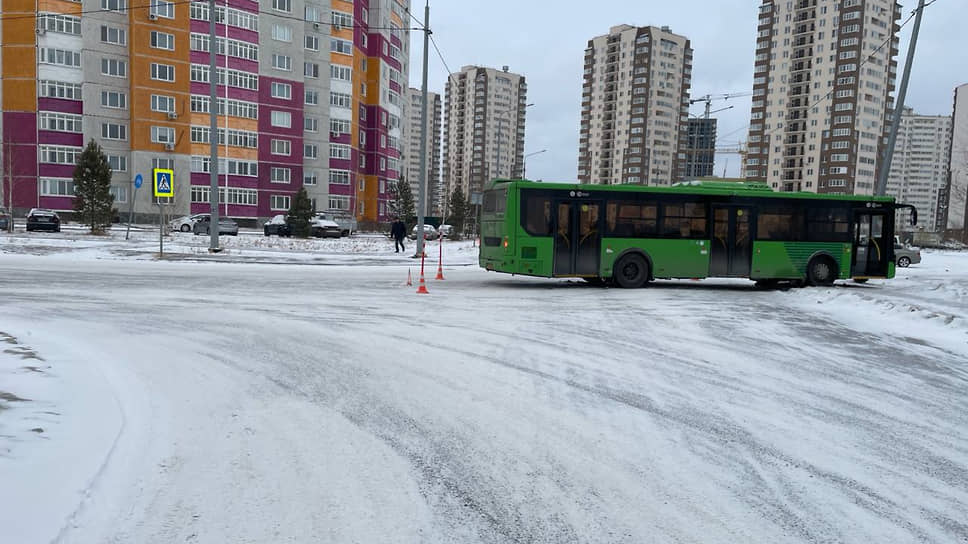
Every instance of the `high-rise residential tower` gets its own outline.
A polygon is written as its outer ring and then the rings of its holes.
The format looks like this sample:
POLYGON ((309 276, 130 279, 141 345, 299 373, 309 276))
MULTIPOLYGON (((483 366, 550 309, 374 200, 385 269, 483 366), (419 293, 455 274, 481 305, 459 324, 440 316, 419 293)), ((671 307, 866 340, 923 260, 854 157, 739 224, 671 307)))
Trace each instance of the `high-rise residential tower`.
POLYGON ((354 211, 361 220, 385 219, 386 181, 399 176, 400 125, 408 54, 408 0, 218 0, 215 7, 217 68, 214 76, 209 71, 209 5, 205 1, 184 3, 156 0, 140 6, 130 0, 97 0, 98 10, 82 10, 82 3, 50 2, 35 11, 32 3, 5 0, 2 30, 2 148, 12 175, 4 177, 4 188, 18 210, 40 206, 69 212, 73 206, 72 167, 84 144, 92 138, 102 145, 114 171, 111 189, 121 210, 134 198, 138 217, 158 214, 155 201, 144 187, 134 195, 132 181, 138 172, 148 179, 153 168, 173 168, 176 190, 169 213, 207 212, 210 190, 210 140, 218 138, 221 213, 250 222, 288 211, 294 192, 304 186, 318 209, 354 211), (209 111, 218 108, 217 135, 210 134, 209 111), (216 103, 212 105, 209 93, 213 76, 216 84, 216 103))
POLYGON ((442 112, 440 94, 428 92, 427 132, 424 136, 421 123, 423 107, 422 94, 420 89, 408 88, 408 94, 406 117, 404 121, 404 146, 403 159, 404 177, 411 187, 416 202, 418 198, 419 183, 425 182, 426 200, 425 215, 442 215, 444 204, 440 176, 441 130, 441 120, 442 112), (422 139, 426 141, 427 159, 425 176, 420 175, 420 148, 422 139))
POLYGON ((951 116, 916 115, 911 108, 905 107, 902 114, 887 184, 887 194, 896 197, 899 201, 917 206, 920 227, 927 231, 943 231, 943 210, 945 189, 948 179, 949 155, 951 144, 951 116))
POLYGON ((685 154, 685 179, 690 179, 706 177, 710 177, 714 175, 717 122, 716 118, 701 118, 688 118, 686 143, 681 151, 685 154))
POLYGON ((673 33, 666 27, 620 25, 611 28, 609 33, 589 40, 584 57, 584 75, 578 167, 578 178, 581 183, 668 185, 683 178, 687 172, 684 151, 686 141, 693 52, 688 39, 673 33))
POLYGON ((524 76, 510 72, 506 66, 501 70, 476 66, 464 66, 460 71, 450 75, 446 86, 445 103, 443 173, 445 194, 449 196, 455 187, 460 187, 468 197, 481 192, 492 179, 521 177, 525 132, 525 116, 527 88, 524 76))
POLYGON ((946 186, 944 204, 945 228, 953 235, 959 237, 963 242, 968 242, 968 229, 965 224, 968 219, 968 84, 964 84, 957 87, 954 92, 954 103, 952 121, 952 130, 951 145, 949 153, 949 180, 946 186))
POLYGON ((881 149, 896 76, 900 6, 895 0, 761 0, 754 66, 753 97, 746 163, 748 178, 767 182, 774 190, 856 194, 872 194, 875 188, 881 149))

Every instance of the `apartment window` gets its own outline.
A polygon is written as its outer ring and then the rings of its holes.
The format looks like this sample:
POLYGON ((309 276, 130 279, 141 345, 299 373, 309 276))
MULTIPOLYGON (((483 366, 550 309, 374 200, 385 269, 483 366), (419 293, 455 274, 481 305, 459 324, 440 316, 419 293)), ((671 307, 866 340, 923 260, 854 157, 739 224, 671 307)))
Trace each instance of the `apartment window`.
POLYGON ((289 210, 291 206, 291 197, 286 195, 270 195, 270 208, 273 210, 289 210))
POLYGON ((124 92, 116 91, 101 91, 101 105, 108 108, 125 109, 126 107, 126 95, 124 92))
POLYGON ((309 35, 305 35, 305 49, 313 51, 319 51, 319 40, 317 36, 309 35))
POLYGON ((271 153, 276 155, 280 155, 287 156, 291 155, 291 143, 289 140, 275 139, 271 139, 271 153))
POLYGON ((174 34, 156 31, 152 31, 150 35, 150 46, 155 48, 174 51, 174 34))
POLYGON ((318 132, 318 119, 309 117, 304 117, 304 130, 307 132, 311 132, 313 133, 318 132))
POLYGON ((331 52, 341 53, 342 54, 352 54, 352 44, 350 41, 334 38, 330 39, 331 47, 331 52))
POLYGON ((110 193, 114 198, 115 203, 127 203, 127 187, 122 185, 111 185, 109 189, 110 193))
POLYGON ((307 186, 313 186, 317 185, 318 181, 318 173, 315 171, 308 171, 304 173, 304 179, 303 184, 307 186))
POLYGON ((81 35, 80 17, 51 13, 38 14, 37 23, 37 28, 42 29, 47 31, 75 35, 81 35))
POLYGON ((272 66, 274 69, 286 71, 291 71, 292 60, 290 56, 277 54, 272 54, 272 66))
POLYGON ((305 21, 310 22, 320 22, 320 12, 318 8, 314 6, 306 5, 304 11, 304 17, 305 21))
POLYGON ((271 83, 271 97, 276 98, 290 100, 291 96, 292 88, 290 84, 275 82, 271 83))
POLYGON ((270 182, 275 183, 289 183, 291 180, 291 171, 289 168, 281 167, 272 167, 270 173, 270 182))
POLYGON ((848 161, 848 154, 844 153, 840 153, 836 154, 832 154, 830 157, 831 162, 844 162, 848 161))
POLYGON ((170 19, 174 19, 174 3, 166 0, 152 0, 149 10, 149 14, 159 17, 170 19))
POLYGON ((72 100, 82 100, 81 89, 81 85, 79 84, 46 80, 40 80, 38 83, 38 96, 48 98, 56 98, 72 100))
POLYGON ((291 128, 291 113, 286 111, 275 111, 275 110, 271 112, 271 125, 275 127, 291 128))
POLYGON ((349 134, 351 127, 351 123, 349 120, 337 119, 331 119, 330 131, 334 134, 338 135, 341 134, 349 134))
POLYGON ((127 172, 127 156, 123 155, 107 155, 108 162, 113 172, 127 172))
POLYGON ((75 194, 75 186, 73 180, 69 178, 43 178, 39 179, 40 191, 41 196, 68 196, 73 197, 75 194))
POLYGON ((50 145, 39 145, 40 156, 39 163, 55 164, 72 165, 76 164, 79 157, 82 151, 81 147, 62 146, 50 145))
POLYGON ((272 0, 272 6, 274 10, 278 11, 287 12, 287 13, 291 12, 291 0, 272 0))
POLYGON ((318 159, 318 146, 315 144, 304 144, 304 158, 309 159, 318 159))
POLYGON ((292 42, 292 28, 286 25, 273 24, 271 33, 272 39, 279 41, 286 42, 292 42))
POLYGON ((336 64, 331 64, 331 79, 345 81, 352 81, 352 68, 336 64))
POLYGON ((175 98, 171 96, 161 95, 151 95, 151 107, 152 111, 167 113, 175 112, 175 98))
POLYGON ((319 64, 316 63, 304 62, 304 76, 311 78, 319 78, 319 64))
POLYGON ((38 116, 40 130, 45 130, 62 132, 75 133, 79 134, 83 132, 81 115, 49 112, 40 112, 38 116))
POLYGON ((338 159, 349 160, 351 157, 351 148, 349 145, 341 144, 330 144, 330 159, 338 159))
POLYGON ((330 92, 330 105, 335 107, 344 108, 352 108, 352 96, 348 94, 334 92, 330 92))
POLYGON ((127 0, 101 0, 101 9, 108 11, 125 11, 127 8, 127 0))
POLYGON ((126 30, 121 28, 113 27, 105 25, 101 25, 100 30, 100 36, 101 42, 111 44, 126 46, 126 30))
POLYGON ((350 210, 350 200, 348 196, 329 195, 329 209, 336 210, 350 210))
POLYGON ((151 141, 155 143, 166 143, 175 144, 175 137, 174 128, 170 127, 152 126, 150 131, 151 133, 151 141))
POLYGON ((337 31, 342 28, 351 28, 353 25, 353 17, 351 14, 333 10, 335 11, 331 11, 331 23, 337 31))
POLYGON ((173 82, 175 78, 174 66, 165 64, 153 63, 150 65, 151 79, 165 81, 173 82))
POLYGON ((350 185, 350 170, 330 169, 329 174, 329 183, 339 185, 350 185))
POLYGON ((40 63, 71 67, 80 67, 81 61, 81 56, 80 52, 62 49, 50 48, 43 47, 38 49, 40 63))
POLYGON ((118 59, 102 58, 101 61, 101 74, 114 77, 125 78, 127 74, 127 65, 126 61, 118 59))
POLYGON ((101 136, 103 139, 114 140, 127 140, 127 125, 116 123, 101 123, 101 136))
POLYGON ((319 105, 319 92, 314 90, 308 90, 308 88, 305 92, 305 105, 319 105))

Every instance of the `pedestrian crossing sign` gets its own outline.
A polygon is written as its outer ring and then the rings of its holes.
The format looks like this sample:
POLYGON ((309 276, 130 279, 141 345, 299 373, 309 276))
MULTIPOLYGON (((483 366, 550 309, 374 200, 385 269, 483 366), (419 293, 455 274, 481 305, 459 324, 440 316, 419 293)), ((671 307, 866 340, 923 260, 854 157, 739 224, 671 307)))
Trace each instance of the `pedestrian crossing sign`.
POLYGON ((155 168, 153 171, 153 191, 155 197, 174 197, 174 193, 173 170, 169 169, 163 169, 155 168))

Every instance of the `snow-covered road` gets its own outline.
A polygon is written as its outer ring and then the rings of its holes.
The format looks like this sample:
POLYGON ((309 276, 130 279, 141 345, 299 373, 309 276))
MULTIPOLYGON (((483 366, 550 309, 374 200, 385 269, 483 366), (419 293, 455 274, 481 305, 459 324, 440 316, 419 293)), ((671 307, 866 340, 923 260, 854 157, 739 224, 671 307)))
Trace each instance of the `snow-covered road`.
POLYGON ((12 542, 395 542, 773 542, 966 542, 968 534, 968 253, 928 253, 922 266, 900 271, 897 280, 819 289, 757 291, 746 281, 661 282, 636 291, 590 287, 582 283, 507 277, 464 266, 447 268, 445 282, 431 281, 429 297, 404 286, 407 263, 388 256, 380 266, 320 266, 100 260, 0 253, 0 327, 10 352, 0 354, 0 389, 27 399, 0 408, 0 540, 12 542))

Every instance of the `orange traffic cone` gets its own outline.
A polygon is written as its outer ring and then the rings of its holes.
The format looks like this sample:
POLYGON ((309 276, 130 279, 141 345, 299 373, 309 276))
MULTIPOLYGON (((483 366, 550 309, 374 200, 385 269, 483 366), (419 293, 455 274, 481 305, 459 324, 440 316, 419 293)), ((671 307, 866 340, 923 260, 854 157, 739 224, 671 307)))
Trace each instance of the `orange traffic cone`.
POLYGON ((421 255, 421 270, 418 288, 416 292, 419 294, 430 294, 426 287, 425 283, 424 274, 424 259, 425 255, 421 255))
POLYGON ((408 267, 408 276, 406 284, 408 286, 412 286, 412 276, 411 271, 408 267))
POLYGON ((437 274, 435 280, 443 280, 445 279, 443 275, 442 268, 442 237, 439 246, 439 250, 438 267, 437 274))

